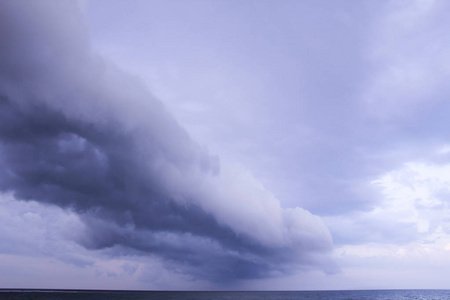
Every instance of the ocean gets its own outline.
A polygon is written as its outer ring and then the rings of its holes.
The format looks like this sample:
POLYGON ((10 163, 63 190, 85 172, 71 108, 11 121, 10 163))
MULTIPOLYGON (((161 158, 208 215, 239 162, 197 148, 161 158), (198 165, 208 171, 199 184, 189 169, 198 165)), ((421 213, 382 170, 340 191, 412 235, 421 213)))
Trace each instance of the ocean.
POLYGON ((278 292, 274 291, 262 292, 191 292, 178 291, 176 292, 170 291, 116 291, 94 290, 10 290, 4 289, 0 291, 0 300, 6 300, 15 299, 19 300, 48 299, 55 299, 67 300, 84 299, 115 300, 122 299, 175 300, 255 300, 259 299, 266 300, 338 300, 386 300, 415 299, 419 300, 432 299, 450 299, 450 290, 361 290, 339 291, 290 291, 278 292))

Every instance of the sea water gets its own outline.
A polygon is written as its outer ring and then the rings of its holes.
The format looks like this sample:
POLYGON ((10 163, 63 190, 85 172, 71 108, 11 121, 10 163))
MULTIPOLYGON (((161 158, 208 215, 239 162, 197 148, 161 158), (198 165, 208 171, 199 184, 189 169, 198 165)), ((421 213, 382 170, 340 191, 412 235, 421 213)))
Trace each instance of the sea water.
POLYGON ((222 300, 255 300, 259 299, 266 300, 337 300, 398 300, 415 299, 419 300, 432 299, 450 299, 450 290, 363 290, 341 291, 297 291, 277 292, 273 291, 269 292, 200 292, 138 291, 70 290, 0 290, 0 299, 5 300, 15 299, 20 300, 25 299, 29 300, 38 299, 59 299, 64 300, 87 299, 112 299, 125 299, 172 300, 211 300, 215 299, 222 300))

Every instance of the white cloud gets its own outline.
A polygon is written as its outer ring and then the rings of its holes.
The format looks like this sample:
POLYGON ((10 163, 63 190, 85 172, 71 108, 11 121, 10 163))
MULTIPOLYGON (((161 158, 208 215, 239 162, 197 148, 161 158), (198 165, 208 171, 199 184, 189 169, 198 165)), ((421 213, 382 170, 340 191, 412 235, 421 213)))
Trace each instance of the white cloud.
MULTIPOLYGON (((364 212, 355 212, 349 216, 341 216, 325 218, 326 223, 339 234, 352 236, 354 243, 346 243, 337 245, 334 251, 337 261, 347 275, 354 273, 367 279, 374 274, 384 274, 391 277, 395 272, 390 268, 397 268, 426 277, 430 269, 440 275, 450 264, 449 253, 450 249, 450 221, 448 217, 450 213, 450 163, 437 164, 423 160, 409 162, 402 165, 397 169, 387 172, 371 182, 383 196, 383 200, 372 210, 364 212)), ((421 282, 417 287, 423 286, 444 287, 439 280, 434 283, 430 281, 421 282)), ((383 285, 390 288, 399 286, 389 284, 386 280, 383 285)))

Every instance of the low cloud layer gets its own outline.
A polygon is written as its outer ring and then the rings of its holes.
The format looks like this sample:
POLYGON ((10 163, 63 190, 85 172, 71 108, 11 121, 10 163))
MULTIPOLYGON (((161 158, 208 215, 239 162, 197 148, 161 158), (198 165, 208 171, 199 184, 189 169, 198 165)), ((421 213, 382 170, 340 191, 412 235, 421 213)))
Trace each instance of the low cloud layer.
POLYGON ((320 218, 300 208, 287 209, 248 172, 240 167, 227 165, 194 142, 160 102, 155 99, 139 79, 123 72, 91 50, 87 30, 78 3, 71 1, 3 1, 0 10, 0 123, 0 190, 13 194, 16 199, 54 205, 77 214, 86 226, 84 232, 75 240, 86 249, 108 249, 117 254, 155 255, 164 259, 168 266, 176 266, 193 277, 224 283, 242 279, 269 277, 303 268, 318 268, 332 273, 335 268, 329 257, 332 246, 331 236, 320 218))

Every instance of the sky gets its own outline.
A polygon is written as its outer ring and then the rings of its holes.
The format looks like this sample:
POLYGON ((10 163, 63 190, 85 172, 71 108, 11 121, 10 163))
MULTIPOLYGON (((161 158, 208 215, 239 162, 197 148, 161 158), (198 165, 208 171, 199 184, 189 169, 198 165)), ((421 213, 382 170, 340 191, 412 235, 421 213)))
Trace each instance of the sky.
POLYGON ((450 138, 449 116, 450 36, 448 14, 450 3, 442 0, 340 1, 307 0, 303 1, 105 0, 0 0, 0 288, 128 289, 163 290, 310 290, 333 289, 447 288, 450 263, 450 138))

